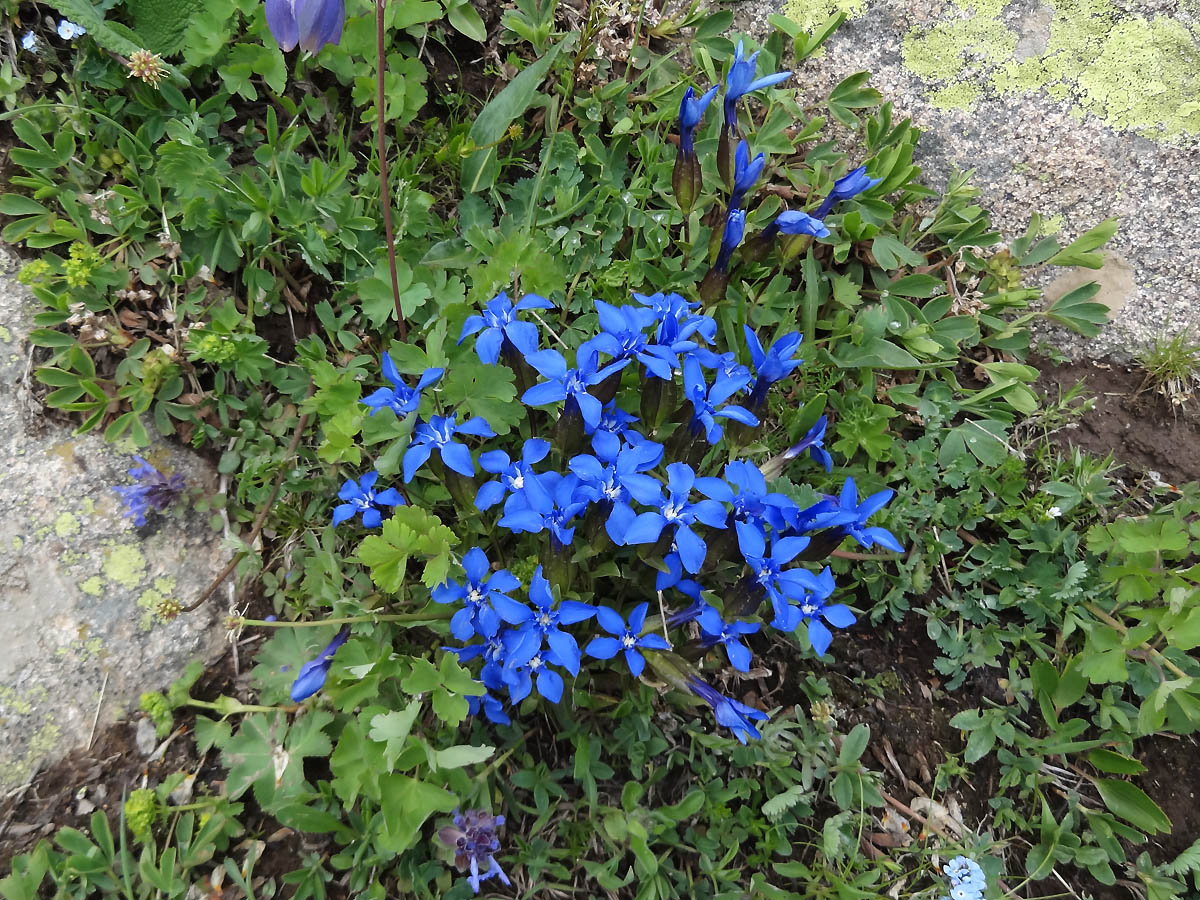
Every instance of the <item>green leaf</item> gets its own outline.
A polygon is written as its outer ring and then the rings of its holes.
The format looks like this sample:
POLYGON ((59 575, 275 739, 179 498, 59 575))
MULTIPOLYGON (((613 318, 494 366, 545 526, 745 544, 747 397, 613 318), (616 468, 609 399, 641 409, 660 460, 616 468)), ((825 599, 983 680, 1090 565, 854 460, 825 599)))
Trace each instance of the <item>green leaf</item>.
POLYGON ((1099 292, 1100 286, 1097 282, 1090 282, 1065 294, 1048 307, 1044 314, 1049 318, 1087 337, 1093 337, 1099 334, 1101 327, 1108 322, 1109 309, 1106 305, 1090 300, 1099 292))
POLYGON ((448 406, 465 410, 468 415, 483 417, 498 435, 506 435, 526 417, 525 407, 517 399, 517 391, 512 370, 502 365, 490 366, 481 362, 473 354, 453 364, 441 388, 443 402, 448 406))
POLYGON ((413 699, 404 709, 374 716, 370 721, 369 738, 373 741, 386 744, 385 757, 389 770, 393 767, 409 735, 422 706, 421 699, 413 699))
POLYGON ((479 43, 484 43, 487 38, 486 29, 481 17, 468 0, 447 8, 447 19, 454 28, 467 37, 479 43))
POLYGON ((895 369, 920 368, 921 364, 913 355, 899 346, 883 338, 871 338, 863 346, 844 345, 839 348, 837 353, 832 355, 833 360, 840 368, 872 368, 895 369))
POLYGON ((868 744, 870 737, 870 727, 863 722, 854 727, 844 739, 838 754, 838 766, 848 766, 860 759, 868 744))
POLYGON ((912 274, 897 279, 886 286, 887 292, 898 296, 924 298, 930 297, 945 291, 945 282, 940 279, 928 274, 912 274))
POLYGON ((1096 785, 1102 799, 1110 811, 1147 833, 1170 832, 1172 823, 1158 805, 1143 790, 1128 782, 1116 779, 1097 779, 1096 785))
POLYGON ((458 801, 454 794, 438 786, 400 774, 393 773, 380 776, 381 806, 385 828, 376 839, 381 847, 393 853, 400 853, 414 845, 424 822, 436 811, 448 812, 458 807, 458 801))
POLYGON ((486 745, 457 745, 434 752, 434 760, 438 769, 454 769, 483 762, 490 758, 495 752, 495 747, 486 745))
POLYGON ((1107 749, 1097 748, 1088 754, 1089 762, 1099 770, 1115 774, 1132 775, 1137 775, 1146 771, 1146 767, 1136 759, 1115 752, 1107 749))
POLYGON ((36 215, 42 215, 51 212, 47 207, 28 197, 18 194, 9 193, 0 196, 0 213, 11 216, 36 215))
POLYGON ((1083 234, 1048 260, 1048 264, 1059 266, 1080 266, 1095 269, 1101 268, 1103 264, 1103 254, 1094 252, 1114 237, 1118 229, 1118 220, 1110 217, 1083 234))
POLYGON ((394 509, 393 515, 383 523, 381 534, 368 536, 360 544, 356 552, 356 558, 370 569, 372 581, 386 592, 398 592, 403 584, 409 557, 415 557, 426 560, 421 581, 429 588, 445 581, 448 573, 451 548, 458 543, 458 537, 434 515, 416 506, 399 506, 394 509))
POLYGON ((872 242, 872 255, 883 269, 890 271, 900 268, 901 264, 912 266, 924 265, 926 261, 924 256, 911 249, 892 236, 880 234, 872 242))
POLYGON ((546 54, 523 70, 481 110, 470 128, 469 136, 475 145, 484 148, 475 151, 463 161, 461 183, 465 191, 474 192, 491 188, 499 172, 497 146, 483 146, 497 144, 503 137, 510 124, 527 110, 537 95, 538 89, 554 61, 567 42, 570 36, 549 49, 546 54))

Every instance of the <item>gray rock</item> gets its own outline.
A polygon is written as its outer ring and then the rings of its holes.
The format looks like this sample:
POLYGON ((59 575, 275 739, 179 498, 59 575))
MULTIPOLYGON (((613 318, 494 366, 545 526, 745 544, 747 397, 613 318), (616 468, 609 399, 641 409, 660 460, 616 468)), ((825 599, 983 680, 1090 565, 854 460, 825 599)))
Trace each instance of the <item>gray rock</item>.
MULTIPOLYGON (((1118 278, 1101 277, 1114 316, 1102 335, 1090 341, 1057 330, 1044 333, 1072 357, 1127 356, 1131 348, 1200 324, 1200 201, 1200 5, 1193 0, 1004 0, 748 0, 734 7, 740 29, 761 39, 767 32, 767 16, 782 12, 809 28, 837 8, 854 16, 829 41, 823 54, 803 62, 797 81, 805 103, 821 98, 840 80, 861 70, 875 73, 871 84, 924 131, 917 158, 930 185, 941 186, 952 171, 974 168, 982 199, 1002 233, 1014 237, 1023 232, 1032 211, 1043 212, 1064 243, 1109 216, 1120 218, 1120 232, 1109 248, 1129 266, 1118 278), (1124 299, 1114 303, 1113 290, 1125 291, 1124 299)), ((1037 283, 1046 284, 1061 273, 1040 272, 1037 283)))
MULTIPOLYGON (((5 652, 0 655, 0 790, 26 783, 43 763, 89 741, 94 725, 99 730, 136 705, 141 692, 169 685, 193 658, 212 659, 224 646, 223 611, 216 597, 203 609, 168 620, 161 614, 174 601, 186 606, 226 562, 228 553, 201 513, 177 510, 153 515, 142 529, 133 527, 112 487, 129 483, 132 446, 106 444, 98 434, 74 436, 70 427, 42 417, 22 381, 32 360, 24 340, 37 302, 15 281, 13 261, 5 256, 0 267, 0 337, 0 452, 7 463, 0 472, 0 618, 5 630, 5 652)), ((159 443, 141 453, 162 470, 184 473, 189 485, 215 491, 215 472, 194 455, 159 443)))

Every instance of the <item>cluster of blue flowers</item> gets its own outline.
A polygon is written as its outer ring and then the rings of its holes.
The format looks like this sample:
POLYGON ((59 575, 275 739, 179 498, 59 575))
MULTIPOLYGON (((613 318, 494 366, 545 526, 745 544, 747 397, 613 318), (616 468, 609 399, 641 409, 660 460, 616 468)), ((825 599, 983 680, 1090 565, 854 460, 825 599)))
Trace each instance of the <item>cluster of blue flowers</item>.
POLYGON ((950 891, 948 896, 943 896, 940 900, 983 900, 983 895, 986 888, 986 878, 980 866, 974 861, 964 856, 956 856, 943 867, 943 871, 950 881, 950 891))
POLYGON ((147 516, 151 511, 163 512, 181 497, 185 488, 185 479, 178 473, 167 476, 142 457, 134 456, 137 465, 127 471, 137 482, 133 485, 113 487, 127 508, 122 517, 132 518, 135 526, 141 527, 147 524, 147 516))
POLYGON ((494 876, 507 886, 512 883, 493 855, 501 848, 496 834, 497 829, 505 824, 505 816, 495 816, 482 810, 468 810, 461 813, 456 810, 453 816, 453 825, 440 829, 438 836, 443 844, 454 851, 456 868, 461 872, 468 872, 467 879, 474 893, 478 894, 481 883, 494 876))
MULTIPOLYGON (((538 328, 518 318, 522 310, 551 308, 547 300, 529 295, 514 305, 503 292, 465 324, 459 343, 474 335, 475 351, 486 365, 503 359, 516 369, 527 407, 556 408, 555 442, 539 436, 526 438, 515 457, 501 449, 473 451, 468 440, 495 437, 488 422, 451 413, 417 422, 400 466, 407 485, 434 459, 445 467, 430 476, 468 480, 467 500, 480 512, 494 511, 500 533, 543 535, 550 559, 570 557, 579 531, 590 547, 636 548, 622 556, 623 577, 636 578, 637 566, 648 566, 659 608, 683 607, 672 615, 650 617, 650 600, 636 597, 631 610, 558 599, 541 565, 526 587, 507 569, 494 567, 483 547, 473 547, 462 557, 464 580, 444 583, 432 591, 436 603, 461 605, 449 623, 460 662, 478 661, 485 694, 472 700, 473 710, 500 724, 511 722, 506 707, 536 693, 554 703, 563 698, 565 674, 578 675, 585 657, 603 661, 620 657, 632 676, 642 675, 649 654, 670 654, 672 629, 688 628, 702 649, 719 648, 735 670, 749 671, 752 653, 742 640, 766 624, 789 635, 803 626, 816 653, 825 654, 837 629, 856 622, 851 609, 832 600, 836 584, 828 567, 816 572, 799 564, 822 558, 848 535, 863 546, 902 550, 893 534, 867 521, 893 497, 888 489, 860 501, 852 478, 837 496, 825 496, 805 508, 783 493, 770 491, 763 471, 749 460, 735 458, 707 475, 703 463, 731 423, 750 430, 766 411, 768 390, 799 366, 800 334, 784 334, 766 349, 748 326, 744 334, 750 366, 712 348, 718 325, 678 294, 634 295, 635 304, 622 307, 596 302, 600 332, 579 346, 572 364, 556 350, 540 349, 538 328), (623 377, 627 396, 640 396, 640 418, 619 404, 623 377), (719 581, 722 609, 710 602, 700 581, 719 581), (586 643, 570 629, 590 628, 586 643), (566 450, 576 437, 583 453, 566 450)), ((376 489, 377 472, 344 484, 333 517, 335 526, 360 513, 364 527, 378 527, 387 508, 404 502, 397 489, 376 489)), ((755 736, 763 714, 718 693, 684 664, 679 684, 713 707, 717 719, 743 741, 755 736)), ((389 384, 363 400, 373 414, 386 406, 401 415, 415 415, 423 392, 438 381, 442 370, 429 370, 410 388, 385 355, 382 369, 389 384)), ((827 471, 832 469, 822 418, 783 458, 783 463, 806 453, 827 471)))

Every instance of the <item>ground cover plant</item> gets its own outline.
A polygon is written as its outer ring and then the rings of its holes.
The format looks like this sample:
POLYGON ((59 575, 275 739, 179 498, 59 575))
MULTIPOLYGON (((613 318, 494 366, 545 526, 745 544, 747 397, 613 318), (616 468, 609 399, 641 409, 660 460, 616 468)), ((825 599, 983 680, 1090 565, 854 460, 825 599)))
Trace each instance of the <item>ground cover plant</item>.
POLYGON ((1186 896, 1200 863, 1191 838, 1139 784, 1147 742, 1190 738, 1199 723, 1196 487, 1122 481, 1109 460, 1058 452, 1046 437, 1079 413, 1075 397, 1039 403, 1028 355, 1035 317, 1094 335, 1105 319, 1090 284, 1042 309, 1022 273, 1043 265, 1094 266, 1116 223, 1103 222, 1063 247, 1034 216, 1027 233, 1004 244, 963 174, 935 192, 911 161, 920 133, 857 74, 816 98, 801 77, 838 17, 810 36, 779 16, 761 48, 729 33, 732 16, 696 5, 613 17, 605 5, 522 0, 498 16, 462 1, 208 3, 181 17, 132 1, 100 8, 74 2, 10 8, 23 52, 4 238, 39 253, 20 272, 42 305, 32 336, 46 407, 139 448, 157 431, 211 454, 232 485, 227 496, 180 500, 181 485, 138 458, 120 495, 139 525, 192 501, 243 526, 229 571, 265 612, 230 611, 229 629, 270 633, 256 660, 254 696, 200 696, 192 677, 141 704, 164 736, 185 719, 199 751, 219 759, 218 783, 179 802, 180 771, 15 858, 3 896, 186 895, 194 887, 249 896, 414 895, 701 897, 1040 896, 1130 884, 1148 898, 1186 896), (875 703, 898 714, 919 689, 888 666, 846 662, 918 637, 925 726, 944 733, 900 764, 875 703), (267 837, 282 825, 310 841, 278 872, 267 837))

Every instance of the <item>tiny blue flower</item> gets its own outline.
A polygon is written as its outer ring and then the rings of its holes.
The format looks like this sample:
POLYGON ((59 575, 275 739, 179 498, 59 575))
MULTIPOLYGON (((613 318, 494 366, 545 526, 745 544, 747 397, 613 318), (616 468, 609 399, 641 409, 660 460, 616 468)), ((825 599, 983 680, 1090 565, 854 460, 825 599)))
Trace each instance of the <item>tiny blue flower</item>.
POLYGON ((639 677, 644 670, 645 660, 639 649, 670 650, 670 645, 662 635, 655 633, 641 634, 648 610, 648 603, 642 602, 631 612, 628 625, 618 612, 610 608, 602 606, 596 609, 596 621, 610 636, 599 636, 592 639, 585 650, 588 655, 598 659, 611 659, 619 652, 623 651, 626 662, 634 677, 639 677))
POLYGON ((697 521, 714 528, 725 528, 727 515, 723 502, 732 501, 732 491, 726 483, 716 478, 697 478, 691 467, 683 463, 673 463, 667 466, 668 479, 665 496, 661 495, 653 501, 658 510, 639 514, 622 535, 622 544, 632 545, 656 542, 664 528, 674 528, 674 540, 683 568, 690 573, 697 573, 703 564, 707 551, 706 542, 691 528, 697 521), (693 487, 709 498, 693 503, 690 498, 693 487))
POLYGON ((725 126, 732 135, 737 131, 737 102, 746 94, 780 83, 791 76, 791 72, 785 71, 755 79, 757 66, 756 59, 760 51, 755 51, 748 59, 743 56, 743 43, 739 41, 726 80, 726 89, 724 99, 724 112, 725 126))
POLYGON ((904 549, 895 536, 882 527, 865 526, 868 519, 890 502, 895 492, 890 489, 885 489, 874 494, 859 503, 857 499, 857 490, 853 478, 847 477, 840 495, 837 512, 843 516, 853 516, 852 520, 839 526, 843 533, 850 536, 863 547, 869 549, 877 544, 893 552, 902 553, 904 549))
POLYGON ((765 476, 752 462, 734 460, 725 467, 724 478, 735 491, 732 502, 734 518, 762 528, 768 526, 779 532, 785 529, 796 510, 796 504, 784 494, 768 491, 765 476))
POLYGON ((391 388, 380 388, 364 399, 363 404, 370 408, 372 417, 383 408, 390 408, 400 420, 417 410, 420 400, 421 392, 438 381, 444 372, 443 368, 430 368, 425 370, 415 387, 409 387, 403 380, 389 354, 385 352, 382 361, 382 370, 385 378, 392 384, 391 388))
POLYGON ((695 348, 697 344, 692 341, 679 341, 667 346, 651 343, 646 331, 659 321, 654 310, 637 306, 615 307, 597 299, 595 303, 601 329, 600 334, 586 342, 581 350, 581 358, 588 356, 594 350, 604 353, 616 360, 639 360, 648 373, 666 380, 671 380, 678 365, 677 355, 695 348))
POLYGON ((853 197, 868 190, 881 183, 882 179, 866 176, 866 166, 860 166, 836 181, 832 190, 816 211, 815 215, 816 219, 823 219, 832 209, 836 203, 853 197))
POLYGON ((504 596, 521 586, 519 580, 507 570, 502 569, 492 573, 488 559, 481 548, 475 546, 463 556, 462 564, 467 580, 465 584, 449 581, 434 588, 431 593, 434 601, 440 604, 464 602, 464 607, 456 612, 450 622, 450 633, 459 640, 466 641, 476 634, 488 638, 496 634, 500 628, 501 620, 491 603, 495 596, 504 596))
POLYGON ((719 443, 723 435, 723 427, 716 422, 716 418, 728 418, 750 427, 758 426, 759 418, 739 405, 721 405, 744 387, 746 382, 719 373, 711 387, 706 383, 698 360, 693 356, 684 361, 684 394, 694 407, 690 427, 694 435, 703 434, 710 445, 719 443))
POLYGON ((760 409, 765 402, 767 393, 771 386, 786 377, 804 361, 795 355, 804 339, 800 332, 791 332, 782 336, 765 352, 754 331, 747 324, 744 328, 745 338, 757 376, 751 391, 749 405, 750 409, 760 409))
POLYGON ((37 38, 33 31, 29 30, 22 36, 21 43, 22 50, 30 51, 34 50, 37 44, 37 38))
POLYGON ((699 124, 705 111, 717 92, 719 86, 715 85, 696 100, 693 88, 689 86, 685 91, 681 102, 679 115, 680 135, 680 153, 686 157, 691 157, 694 153, 693 141, 695 129, 699 124))
POLYGON ((691 312, 701 306, 698 302, 690 302, 677 293, 645 295, 634 292, 633 297, 636 301, 654 310, 659 325, 655 337, 657 344, 670 347, 681 341, 693 341, 697 338, 709 342, 715 339, 717 324, 711 317, 691 312))
POLYGON ((506 342, 523 356, 529 356, 538 350, 538 332, 536 326, 516 319, 515 312, 533 309, 553 309, 553 304, 545 298, 534 294, 527 294, 514 305, 507 296, 506 292, 501 292, 487 304, 482 314, 469 316, 464 323, 458 342, 460 344, 470 335, 481 332, 476 340, 475 349, 481 361, 489 365, 495 365, 506 342))
POLYGON ((818 656, 824 655, 832 640, 832 634, 825 623, 838 628, 848 628, 857 621, 852 611, 844 604, 829 604, 825 602, 832 594, 835 587, 834 577, 827 566, 818 576, 812 577, 810 589, 805 590, 800 594, 795 593, 800 582, 791 582, 787 587, 791 599, 798 599, 797 605, 789 608, 799 613, 801 621, 807 622, 807 629, 809 640, 818 656))
POLYGON ((719 251, 713 267, 717 272, 727 273, 733 252, 740 243, 744 234, 745 224, 745 211, 735 208, 730 210, 727 216, 719 251))
POLYGON ((345 21, 345 9, 344 0, 266 0, 265 6, 266 18, 271 33, 283 51, 290 51, 298 44, 308 52, 314 54, 327 44, 339 45, 345 21))
POLYGON ((735 155, 735 166, 734 183, 729 202, 730 208, 741 207, 746 193, 754 186, 761 174, 765 165, 765 155, 761 152, 751 160, 750 155, 750 148, 747 141, 743 140, 739 142, 735 155))
POLYGON ((500 847, 495 831, 505 824, 505 816, 494 816, 482 810, 468 810, 462 814, 455 812, 452 827, 448 826, 439 830, 438 837, 441 842, 455 852, 455 865, 459 872, 468 872, 467 880, 475 894, 479 893, 481 883, 495 876, 508 887, 511 883, 494 856, 500 847))
POLYGON ((618 408, 614 399, 604 406, 600 419, 595 426, 585 425, 585 432, 591 435, 593 449, 599 459, 606 460, 613 460, 620 450, 623 437, 626 443, 636 443, 645 438, 628 427, 640 419, 618 408))
POLYGON ((586 345, 579 347, 576 368, 568 369, 565 359, 558 351, 548 349, 528 355, 525 360, 546 380, 531 387, 520 398, 526 406, 540 406, 565 401, 565 414, 570 414, 573 408, 578 410, 587 426, 594 428, 599 424, 602 413, 602 403, 586 389, 602 382, 610 375, 628 365, 629 359, 618 359, 603 367, 598 367, 598 351, 586 345))
POLYGON ((827 472, 832 472, 832 458, 824 447, 824 441, 827 424, 827 416, 821 416, 798 443, 794 445, 782 454, 783 460, 792 460, 807 450, 812 458, 823 466, 827 472))
MULTIPOLYGON (((568 632, 560 630, 560 626, 579 623, 595 616, 595 608, 587 604, 568 600, 556 605, 550 586, 539 564, 532 578, 529 591, 530 606, 500 594, 492 596, 493 606, 504 621, 516 627, 507 640, 505 668, 510 669, 527 664, 546 646, 553 654, 552 661, 576 675, 579 671, 580 653, 576 639, 568 632)), ((515 696, 512 702, 520 702, 515 696)))
POLYGON ((550 512, 553 506, 553 498, 532 470, 532 465, 539 462, 549 454, 551 448, 549 442, 539 438, 531 438, 524 443, 520 460, 512 462, 505 451, 500 450, 484 452, 479 459, 480 468, 488 472, 499 475, 498 479, 484 483, 477 492, 475 503, 480 510, 486 510, 508 495, 511 503, 519 494, 525 507, 544 514, 550 512))
POLYGON ((702 610, 696 618, 702 632, 702 646, 710 647, 719 644, 724 647, 730 664, 738 671, 748 672, 752 657, 751 651, 741 641, 742 636, 757 632, 760 628, 759 623, 739 622, 725 622, 720 613, 715 607, 705 604, 706 608, 702 610))
POLYGON ((402 464, 405 484, 409 483, 418 471, 429 458, 434 449, 438 450, 443 463, 449 468, 468 477, 474 477, 474 466, 469 449, 463 444, 452 439, 457 435, 462 434, 483 437, 495 437, 495 433, 482 417, 469 418, 460 425, 456 423, 456 415, 445 416, 431 416, 430 421, 416 426, 412 440, 403 457, 402 464))
POLYGON ((368 528, 376 528, 382 524, 381 506, 405 505, 404 499, 394 487, 379 491, 373 488, 380 475, 376 470, 366 474, 358 481, 351 479, 346 481, 338 493, 338 498, 345 502, 335 507, 331 524, 336 526, 361 512, 363 525, 368 528))
POLYGON ((291 688, 290 696, 293 702, 299 703, 316 693, 324 686, 335 654, 348 638, 351 629, 347 625, 342 627, 330 643, 313 659, 305 663, 301 668, 291 688))
POLYGON ((761 735, 751 722, 764 721, 768 718, 766 714, 745 704, 721 694, 709 685, 697 678, 690 677, 687 682, 690 689, 713 708, 718 723, 731 729, 739 741, 744 745, 749 737, 760 739, 761 735))
POLYGON ((79 37, 88 34, 85 28, 66 19, 61 19, 57 27, 57 32, 60 38, 64 40, 71 41, 79 37))

